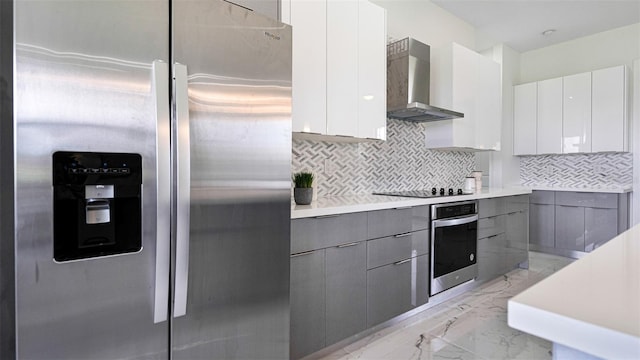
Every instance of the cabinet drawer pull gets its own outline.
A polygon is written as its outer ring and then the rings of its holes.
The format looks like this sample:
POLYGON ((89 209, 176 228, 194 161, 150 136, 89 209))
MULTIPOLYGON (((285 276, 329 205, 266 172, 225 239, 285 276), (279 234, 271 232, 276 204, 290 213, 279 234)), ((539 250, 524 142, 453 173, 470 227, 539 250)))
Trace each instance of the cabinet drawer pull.
POLYGON ((401 210, 412 209, 412 206, 406 206, 404 207, 397 207, 393 209, 395 210, 401 210))
POLYGON ((312 251, 308 251, 295 254, 290 255, 290 259, 291 258, 302 256, 309 255, 315 252, 313 249, 312 251))
POLYGON ((325 215, 313 217, 316 219, 322 219, 338 217, 341 215, 339 214, 333 214, 329 215, 325 215))
POLYGON ((400 238, 412 235, 412 233, 410 232, 407 233, 394 235, 395 238, 400 238))
POLYGON ((502 234, 496 234, 494 235, 488 236, 487 239, 489 239, 497 237, 502 234))
POLYGON ((413 258, 410 258, 403 260, 393 263, 395 265, 400 265, 411 261, 412 259, 413 258))
POLYGON ((352 243, 346 244, 335 246, 338 248, 345 248, 355 246, 359 244, 359 242, 356 242, 352 243))

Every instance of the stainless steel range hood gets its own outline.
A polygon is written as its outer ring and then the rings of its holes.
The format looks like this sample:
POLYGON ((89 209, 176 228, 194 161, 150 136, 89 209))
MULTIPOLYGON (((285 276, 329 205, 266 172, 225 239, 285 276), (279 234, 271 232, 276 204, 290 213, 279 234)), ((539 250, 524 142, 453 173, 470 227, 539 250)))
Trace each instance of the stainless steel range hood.
POLYGON ((430 89, 430 46, 411 38, 406 38, 389 44, 387 50, 387 116, 391 118, 417 122, 444 120, 465 117, 462 113, 429 105, 430 89))

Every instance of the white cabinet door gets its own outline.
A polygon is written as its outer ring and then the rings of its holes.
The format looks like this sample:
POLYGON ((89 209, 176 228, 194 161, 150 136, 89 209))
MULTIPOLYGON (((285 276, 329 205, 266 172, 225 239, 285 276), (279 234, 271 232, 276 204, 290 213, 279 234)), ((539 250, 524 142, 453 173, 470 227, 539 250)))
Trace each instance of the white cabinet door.
POLYGON ((367 1, 359 1, 358 22, 358 74, 358 137, 363 138, 386 140, 386 13, 385 9, 367 1))
POLYGON ((475 148, 483 150, 491 150, 498 151, 501 149, 502 115, 502 98, 501 65, 486 56, 476 56, 477 65, 476 82, 477 86, 476 111, 476 118, 479 123, 475 130, 476 137, 475 142, 475 148))
POLYGON ((290 22, 293 27, 292 56, 292 126, 293 132, 300 132, 326 134, 326 125, 327 61, 326 56, 327 34, 326 0, 290 1, 290 22))
POLYGON ((514 138, 513 142, 514 150, 514 155, 531 155, 536 154, 536 143, 537 95, 537 83, 533 82, 514 86, 514 138))
POLYGON ((627 121, 626 80, 626 66, 618 66, 592 72, 592 152, 617 151, 628 151, 627 121))
MULTIPOLYGON (((358 104, 357 100, 358 86, 358 1, 327 0, 327 79, 327 135, 349 136, 354 137, 358 135, 358 104)), ((309 45, 306 51, 315 52, 309 45)))
POLYGON ((556 78, 543 81, 537 83, 537 145, 536 154, 562 154, 563 102, 563 78, 556 78))
POLYGON ((574 75, 563 77, 563 153, 586 153, 591 152, 591 73, 583 73, 574 75))

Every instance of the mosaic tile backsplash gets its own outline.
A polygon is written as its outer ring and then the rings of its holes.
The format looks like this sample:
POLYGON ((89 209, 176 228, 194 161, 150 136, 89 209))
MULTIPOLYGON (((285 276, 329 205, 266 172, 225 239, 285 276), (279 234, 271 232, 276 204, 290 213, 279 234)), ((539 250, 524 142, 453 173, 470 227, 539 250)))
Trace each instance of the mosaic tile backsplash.
POLYGON ((532 186, 577 187, 599 187, 603 188, 632 186, 633 180, 633 153, 597 153, 595 154, 576 154, 532 156, 521 157, 520 170, 520 180, 522 185, 532 186))
POLYGON ((387 142, 343 143, 294 139, 292 150, 292 171, 312 171, 316 178, 314 182, 318 197, 367 194, 380 191, 396 191, 426 189, 434 187, 461 188, 465 177, 473 171, 475 166, 475 154, 470 152, 433 151, 426 148, 424 144, 424 124, 412 123, 388 118, 387 127, 387 142))

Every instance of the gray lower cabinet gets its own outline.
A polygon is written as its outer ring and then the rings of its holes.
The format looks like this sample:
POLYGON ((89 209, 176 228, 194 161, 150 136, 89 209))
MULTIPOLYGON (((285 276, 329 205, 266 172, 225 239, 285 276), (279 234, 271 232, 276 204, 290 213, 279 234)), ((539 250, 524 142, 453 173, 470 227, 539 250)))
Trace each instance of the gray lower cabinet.
POLYGON ((367 272, 367 325, 372 326, 383 322, 419 306, 426 304, 428 300, 429 272, 429 254, 407 259, 372 269, 367 272))
POLYGON ((527 210, 510 213, 506 215, 505 235, 506 239, 506 252, 505 256, 507 265, 506 271, 509 271, 514 265, 523 263, 528 261, 529 237, 529 211, 527 210))
POLYGON ((367 274, 366 263, 367 259, 366 242, 360 242, 326 249, 326 344, 330 345, 366 329, 366 296, 367 274))
POLYGON ((478 241, 478 275, 476 280, 481 281, 490 280, 502 275, 528 260, 529 230, 529 195, 524 195, 479 200, 478 241))
POLYGON ((291 256, 290 300, 291 304, 290 314, 291 318, 290 339, 290 357, 296 359, 325 347, 325 310, 326 306, 325 297, 325 249, 291 256))
POLYGON ((555 208, 556 221, 555 234, 555 247, 559 249, 578 251, 584 251, 585 247, 584 228, 585 230, 585 210, 583 207, 556 205, 555 208))
POLYGON ((529 215, 530 219, 529 238, 530 244, 542 247, 548 247, 553 248, 555 245, 555 205, 551 204, 541 204, 531 203, 529 215))
POLYGON ((585 208, 585 247, 584 251, 589 252, 597 248, 609 240, 618 235, 618 213, 617 209, 589 208, 585 208))
POLYGON ((504 274, 506 263, 505 259, 506 255, 506 238, 504 233, 505 232, 478 239, 478 257, 477 261, 478 267, 478 276, 476 280, 480 281, 484 281, 493 279, 504 274))
POLYGON ((592 251, 628 228, 628 194, 554 191, 534 191, 531 197, 530 212, 530 242, 532 250, 547 252, 565 256, 578 257, 585 253, 592 251))

